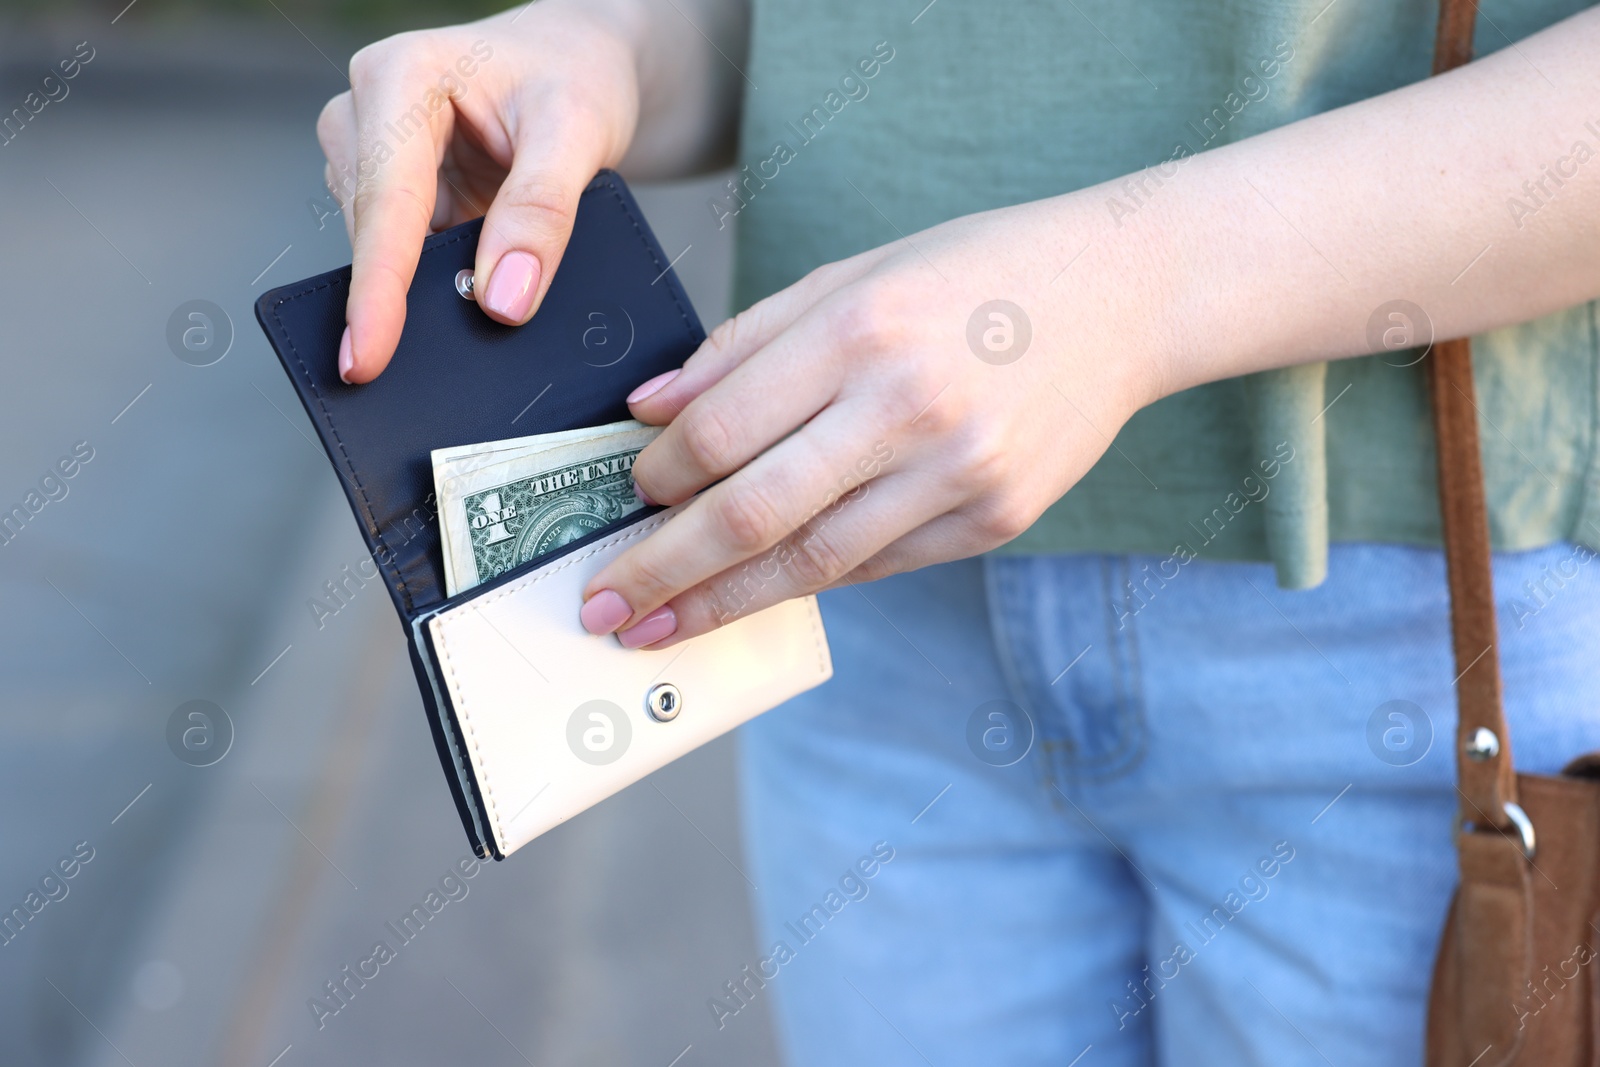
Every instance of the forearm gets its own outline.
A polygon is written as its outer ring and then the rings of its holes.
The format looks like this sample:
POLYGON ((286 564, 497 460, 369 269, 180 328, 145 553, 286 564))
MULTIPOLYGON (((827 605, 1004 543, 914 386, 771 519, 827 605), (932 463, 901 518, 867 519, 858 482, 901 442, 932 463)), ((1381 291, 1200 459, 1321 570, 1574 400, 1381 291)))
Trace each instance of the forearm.
POLYGON ((732 159, 743 88, 749 25, 749 0, 585 0, 580 5, 589 14, 604 19, 626 39, 637 60, 640 106, 634 140, 619 168, 629 177, 646 180, 687 176, 725 165, 732 159))
POLYGON ((1600 216, 1600 163, 1562 163, 1578 140, 1600 145, 1600 121, 1589 131, 1587 102, 1600 102, 1600 14, 1587 13, 1466 69, 1186 160, 1147 185, 1134 212, 1108 210, 1110 198, 1126 196, 1124 181, 957 218, 817 270, 720 327, 679 372, 652 380, 629 397, 635 417, 666 428, 638 457, 632 476, 646 500, 685 507, 678 516, 589 579, 581 622, 594 634, 618 632, 624 646, 661 648, 788 597, 986 551, 1020 535, 1095 465, 1132 414, 1156 398, 1201 383, 1280 366, 1373 352, 1366 330, 1375 309, 1396 298, 1420 304, 1442 338, 1523 320, 1600 295, 1600 257, 1591 252, 1600 216), (1542 179, 1549 189, 1514 219, 1506 201, 1542 179), (764 576, 752 599, 736 592, 758 563, 764 576))
POLYGON ((1089 241, 1078 271, 1099 262, 1140 290, 1160 349, 1162 393, 1271 367, 1370 353, 1367 325, 1374 311, 1389 300, 1408 299, 1427 312, 1437 339, 1468 335, 1532 318, 1600 296, 1600 61, 1600 10, 1590 10, 1459 70, 1188 159, 1160 183, 1144 181, 1145 201, 1133 215, 1113 219, 1104 201, 1127 195, 1122 180, 1062 198, 1069 235, 1059 237, 1062 249, 1089 241))

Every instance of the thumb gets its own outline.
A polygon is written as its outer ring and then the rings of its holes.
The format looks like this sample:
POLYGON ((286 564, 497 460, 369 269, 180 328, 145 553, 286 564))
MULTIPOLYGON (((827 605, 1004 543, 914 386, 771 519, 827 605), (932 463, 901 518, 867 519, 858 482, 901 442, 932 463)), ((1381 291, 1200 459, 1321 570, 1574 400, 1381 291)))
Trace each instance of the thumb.
POLYGON ((474 289, 479 305, 491 318, 511 326, 526 323, 542 301, 569 241, 580 196, 605 159, 592 133, 557 122, 543 127, 532 141, 518 145, 511 169, 486 214, 475 261, 474 289))

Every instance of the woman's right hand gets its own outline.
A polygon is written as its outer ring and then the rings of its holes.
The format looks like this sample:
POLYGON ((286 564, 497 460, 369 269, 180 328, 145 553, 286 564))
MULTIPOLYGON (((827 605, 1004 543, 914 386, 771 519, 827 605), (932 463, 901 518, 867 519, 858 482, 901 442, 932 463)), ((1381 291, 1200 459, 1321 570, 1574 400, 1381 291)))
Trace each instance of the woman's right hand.
MULTIPOLYGON (((670 65, 695 62, 697 57, 663 57, 661 45, 693 27, 661 26, 661 9, 640 0, 540 0, 477 23, 397 35, 362 49, 350 62, 351 90, 330 100, 318 122, 318 136, 328 160, 327 183, 343 207, 353 250, 353 268, 338 370, 346 382, 365 383, 382 372, 396 349, 405 320, 406 296, 425 237, 431 232, 486 214, 475 263, 474 292, 483 311, 499 322, 520 326, 531 317, 549 286, 570 235, 580 194, 598 170, 620 164, 641 122, 641 69, 649 72, 653 99, 679 88, 670 65)), ((682 121, 655 124, 685 127, 682 121)))

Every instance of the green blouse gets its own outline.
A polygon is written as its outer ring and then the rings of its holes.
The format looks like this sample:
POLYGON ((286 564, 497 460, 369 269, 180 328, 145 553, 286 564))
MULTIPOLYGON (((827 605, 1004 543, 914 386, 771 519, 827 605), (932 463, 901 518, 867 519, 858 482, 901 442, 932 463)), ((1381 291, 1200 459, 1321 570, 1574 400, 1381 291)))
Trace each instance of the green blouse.
MULTIPOLYGON (((736 306, 744 307, 822 265, 961 215, 1060 194, 1165 162, 1180 144, 1196 152, 1420 80, 1429 74, 1436 5, 1418 0, 1026 0, 1004 3, 969 0, 755 0, 737 185, 706 205, 723 226, 738 220, 736 306)), ((1018 539, 998 551, 1007 553, 1120 552, 1274 561, 1281 586, 1305 588, 1323 580, 1330 540, 1438 544, 1439 524, 1430 419, 1421 367, 1407 353, 1390 353, 1221 381, 1168 397, 1135 415, 1092 471, 1018 539)), ((1600 547, 1600 474, 1596 461, 1600 358, 1594 303, 1474 339, 1493 542, 1501 549, 1529 548, 1565 539, 1600 547)), ((1477 54, 1491 52, 1586 7, 1577 0, 1481 0, 1477 54)), ((1137 212, 1132 195, 1107 211, 1137 212)), ((1506 189, 1508 211, 1522 191, 1506 189)))

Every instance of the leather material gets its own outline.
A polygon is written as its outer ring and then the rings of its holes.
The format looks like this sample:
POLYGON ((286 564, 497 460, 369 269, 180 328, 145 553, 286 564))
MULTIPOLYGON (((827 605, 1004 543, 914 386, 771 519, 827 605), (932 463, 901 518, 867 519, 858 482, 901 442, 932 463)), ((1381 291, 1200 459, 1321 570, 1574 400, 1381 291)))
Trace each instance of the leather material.
POLYGON ((1467 834, 1461 838, 1462 882, 1448 918, 1434 972, 1427 1032, 1427 1067, 1595 1067, 1600 1064, 1600 1043, 1597 1039, 1600 955, 1600 848, 1600 785, 1582 765, 1573 765, 1559 777, 1519 775, 1521 803, 1538 833, 1538 852, 1531 863, 1523 855, 1519 840, 1490 831, 1467 834))
MULTIPOLYGON (((1426 1067, 1597 1067, 1600 1063, 1600 982, 1596 981, 1600 897, 1600 752, 1574 759, 1559 777, 1516 775, 1501 692, 1491 554, 1469 339, 1438 343, 1429 355, 1428 373, 1438 452, 1440 496, 1449 585, 1458 710, 1457 757, 1460 803, 1458 843, 1461 880, 1444 928, 1432 982, 1427 1028, 1426 1067), (1494 733, 1499 749, 1483 759, 1468 758, 1469 743, 1481 729, 1494 733), (1510 815, 1519 808, 1533 828, 1533 851, 1526 847, 1510 815)), ((1433 72, 1442 73, 1470 60, 1476 9, 1473 0, 1442 0, 1433 72)))
POLYGON ((1457 752, 1461 753, 1480 728, 1490 730, 1499 741, 1498 753, 1483 760, 1458 759, 1461 821, 1509 829, 1505 806, 1518 800, 1512 763, 1511 742, 1503 711, 1492 578, 1491 549, 1473 389, 1470 343, 1464 339, 1436 344, 1429 358, 1429 378, 1437 437, 1442 522, 1447 561, 1458 711, 1457 752))
POLYGON ((539 312, 519 329, 496 324, 457 291, 457 275, 472 268, 481 219, 427 238, 407 300, 407 321, 394 359, 377 381, 345 386, 336 369, 350 275, 348 267, 265 293, 255 310, 322 441, 401 619, 436 748, 466 833, 477 855, 502 858, 541 832, 710 739, 831 676, 831 662, 814 597, 791 601, 660 653, 625 651, 614 639, 589 636, 577 622, 582 582, 603 562, 671 514, 651 508, 447 601, 430 460, 432 449, 613 422, 629 417, 625 397, 638 383, 680 365, 703 341, 705 331, 620 176, 602 171, 582 194, 571 241, 539 312), (576 705, 599 698, 626 708, 632 741, 613 763, 593 765, 574 756, 563 731, 576 705), (683 714, 668 724, 645 718, 642 696, 656 673, 679 685, 685 698, 683 714))
POLYGON ((460 751, 482 793, 481 809, 495 852, 502 856, 695 747, 832 676, 831 659, 815 597, 792 599, 685 643, 659 651, 629 651, 612 638, 589 635, 580 625, 576 609, 584 584, 608 562, 666 521, 676 509, 658 512, 456 606, 447 607, 424 621, 435 657, 440 688, 451 709, 460 751), (661 723, 646 712, 646 697, 652 685, 676 685, 682 700, 675 718, 661 723))
POLYGON ((429 454, 432 449, 603 424, 629 418, 625 397, 639 382, 681 365, 705 337, 699 320, 620 176, 602 171, 581 195, 573 235, 539 312, 522 328, 497 324, 455 289, 458 271, 472 269, 482 219, 428 237, 407 300, 407 320, 395 357, 379 379, 354 387, 340 381, 336 365, 350 275, 348 267, 267 292, 256 303, 256 315, 286 369, 331 459, 392 597, 406 620, 445 599, 429 454))
POLYGON ((1452 920, 1459 935, 1451 940, 1451 961, 1435 997, 1447 998, 1453 1006, 1454 1025, 1446 1029, 1453 1044, 1452 1059, 1464 1065, 1476 1057, 1481 1067, 1499 1067, 1516 1062, 1527 1033, 1515 1011, 1522 992, 1515 980, 1529 973, 1533 939, 1529 871, 1517 840, 1490 832, 1466 834, 1460 839, 1460 857, 1465 876, 1452 907, 1452 920), (1471 936, 1478 930, 1494 932, 1494 936, 1471 936), (1470 1047, 1472 1054, 1462 1058, 1462 1053, 1470 1047))

